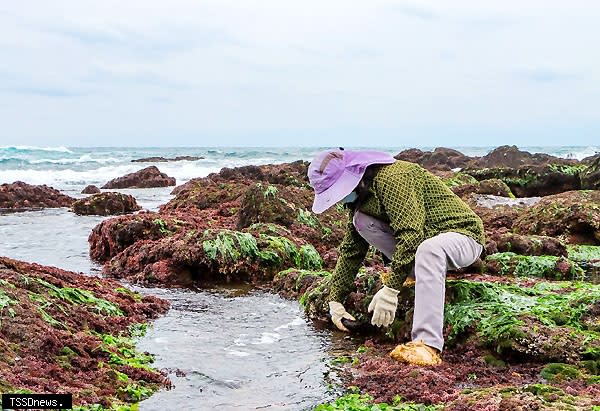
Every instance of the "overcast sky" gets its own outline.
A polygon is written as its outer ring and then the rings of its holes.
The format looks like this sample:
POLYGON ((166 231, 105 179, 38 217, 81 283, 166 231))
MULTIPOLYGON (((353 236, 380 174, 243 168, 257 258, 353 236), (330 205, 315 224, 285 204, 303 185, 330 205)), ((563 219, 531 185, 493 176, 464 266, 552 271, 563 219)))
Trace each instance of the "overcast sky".
POLYGON ((1 0, 0 9, 0 146, 17 144, 83 146, 163 146, 184 145, 215 146, 329 146, 391 146, 600 145, 600 1, 466 1, 305 0, 299 1, 275 0, 252 1, 114 0, 1 0))

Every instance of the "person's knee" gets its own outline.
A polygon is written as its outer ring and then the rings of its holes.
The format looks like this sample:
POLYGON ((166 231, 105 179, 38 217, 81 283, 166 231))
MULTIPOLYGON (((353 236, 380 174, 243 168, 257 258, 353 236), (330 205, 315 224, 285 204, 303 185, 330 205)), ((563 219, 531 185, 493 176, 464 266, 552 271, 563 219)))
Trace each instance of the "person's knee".
POLYGON ((434 238, 423 241, 418 247, 416 251, 415 258, 416 261, 424 258, 427 259, 437 258, 445 260, 445 253, 443 249, 439 243, 434 238))

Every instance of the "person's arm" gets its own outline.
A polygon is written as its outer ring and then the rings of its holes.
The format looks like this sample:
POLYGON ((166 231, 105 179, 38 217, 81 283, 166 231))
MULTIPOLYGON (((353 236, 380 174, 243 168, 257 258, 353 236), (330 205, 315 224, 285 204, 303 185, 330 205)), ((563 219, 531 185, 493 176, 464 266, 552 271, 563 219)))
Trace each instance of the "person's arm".
POLYGON ((414 260, 416 249, 424 239, 425 208, 423 194, 423 187, 424 181, 418 168, 407 172, 401 172, 387 175, 377 181, 376 192, 390 221, 390 226, 393 230, 397 245, 391 264, 392 271, 388 277, 383 279, 384 285, 396 290, 400 290, 404 281, 410 272, 414 260))
POLYGON ((347 296, 351 290, 354 280, 367 253, 369 246, 367 242, 356 230, 353 224, 353 213, 350 211, 348 220, 346 232, 339 248, 339 254, 335 269, 332 276, 330 286, 331 287, 329 300, 343 303, 347 296))

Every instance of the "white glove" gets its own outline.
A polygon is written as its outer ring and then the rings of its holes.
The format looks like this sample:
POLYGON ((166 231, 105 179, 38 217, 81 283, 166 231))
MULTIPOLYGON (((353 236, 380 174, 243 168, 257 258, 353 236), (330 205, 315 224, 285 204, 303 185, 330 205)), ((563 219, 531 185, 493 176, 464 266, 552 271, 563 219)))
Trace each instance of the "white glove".
POLYGON ((377 326, 388 326, 393 322, 398 304, 398 297, 399 291, 386 286, 383 286, 374 296, 368 307, 368 312, 373 312, 371 323, 377 326))
POLYGON ((342 323, 342 319, 344 318, 349 320, 356 321, 354 317, 347 312, 342 304, 334 301, 330 301, 329 304, 330 313, 332 321, 338 329, 346 332, 350 332, 342 323))

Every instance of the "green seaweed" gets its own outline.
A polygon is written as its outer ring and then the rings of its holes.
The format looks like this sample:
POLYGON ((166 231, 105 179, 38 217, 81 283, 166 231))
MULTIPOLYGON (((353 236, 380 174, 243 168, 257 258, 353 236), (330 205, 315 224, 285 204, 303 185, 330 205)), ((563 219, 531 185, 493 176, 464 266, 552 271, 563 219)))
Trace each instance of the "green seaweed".
POLYGON ((403 402, 401 397, 397 396, 394 400, 392 404, 382 403, 374 403, 373 398, 369 395, 356 392, 352 392, 338 398, 332 402, 318 405, 314 410, 317 411, 389 411, 433 411, 442 409, 443 407, 439 405, 427 405, 410 402, 403 402))
POLYGON ((314 214, 310 211, 300 208, 298 211, 297 221, 301 224, 303 224, 313 228, 317 228, 319 225, 319 223, 317 219, 314 214))
MULTIPOLYGON (((547 283, 541 282, 530 288, 520 287, 515 285, 479 282, 464 280, 452 280, 447 283, 453 294, 452 300, 445 308, 445 321, 450 330, 448 341, 452 341, 470 329, 476 330, 486 344, 495 346, 498 351, 502 351, 503 346, 523 336, 522 326, 525 318, 533 318, 541 324, 550 327, 564 326, 581 336, 583 345, 599 338, 600 334, 589 330, 581 319, 588 309, 600 299, 600 286, 581 282, 547 283)), ((581 354, 594 358, 600 354, 593 347, 581 354)))
MULTIPOLYGON (((500 267, 499 275, 514 275, 518 277, 531 277, 553 279, 559 280, 564 279, 562 273, 556 269, 558 263, 562 261, 570 262, 562 257, 544 255, 540 256, 521 255, 511 252, 494 253, 486 257, 486 261, 494 261, 498 263, 500 267)), ((571 268, 568 275, 570 279, 583 279, 585 276, 584 270, 573 262, 570 263, 571 268)))
POLYGON ((107 300, 95 296, 91 291, 79 288, 65 287, 58 287, 38 277, 35 281, 50 289, 48 294, 68 302, 74 305, 87 305, 91 306, 93 310, 101 314, 113 316, 124 316, 124 314, 120 308, 115 304, 107 300))
MULTIPOLYGON (((215 238, 211 240, 205 240, 203 243, 203 248, 208 258, 214 261, 218 256, 227 261, 237 261, 241 258, 250 257, 252 258, 258 256, 258 247, 256 239, 250 234, 236 231, 226 230, 222 230, 217 233, 215 238)), ((205 230, 204 236, 210 236, 210 230, 205 230)))

